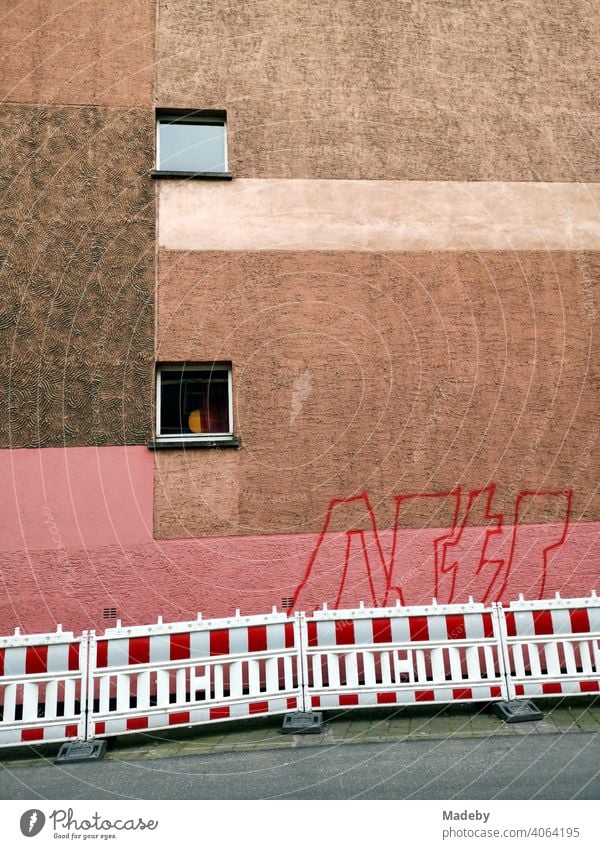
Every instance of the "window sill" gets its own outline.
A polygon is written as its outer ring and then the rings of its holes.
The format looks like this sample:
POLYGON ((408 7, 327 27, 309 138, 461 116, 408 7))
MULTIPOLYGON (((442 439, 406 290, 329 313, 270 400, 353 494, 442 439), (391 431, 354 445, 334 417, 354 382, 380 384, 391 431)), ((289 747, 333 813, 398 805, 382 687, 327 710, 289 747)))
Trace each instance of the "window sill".
POLYGON ((147 443, 147 447, 151 450, 185 450, 208 449, 222 449, 233 448, 237 449, 241 448, 241 440, 235 436, 223 439, 215 439, 205 438, 194 440, 176 439, 178 438, 160 439, 154 440, 147 443))
POLYGON ((231 181, 234 175, 230 172, 202 172, 180 171, 158 170, 152 170, 149 175, 154 179, 174 179, 197 180, 218 180, 231 181))

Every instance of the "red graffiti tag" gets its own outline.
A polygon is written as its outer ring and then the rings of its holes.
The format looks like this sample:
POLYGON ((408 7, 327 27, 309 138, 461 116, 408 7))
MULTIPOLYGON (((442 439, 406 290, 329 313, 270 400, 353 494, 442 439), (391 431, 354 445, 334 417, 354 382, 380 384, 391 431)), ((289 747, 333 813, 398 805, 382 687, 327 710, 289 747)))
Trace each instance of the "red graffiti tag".
POLYGON ((324 524, 293 598, 293 608, 304 605, 328 603, 336 607, 353 607, 362 599, 369 606, 385 606, 408 600, 416 585, 422 594, 426 591, 443 603, 452 603, 471 595, 477 601, 489 602, 508 598, 506 594, 526 587, 533 597, 542 598, 548 589, 560 588, 559 575, 551 575, 551 553, 562 547, 567 539, 573 491, 521 491, 516 498, 513 522, 504 536, 504 516, 492 509, 497 484, 491 483, 484 487, 463 493, 460 487, 446 492, 411 493, 395 496, 396 507, 393 527, 384 532, 379 530, 374 512, 366 492, 346 498, 332 499, 328 506, 324 524), (424 500, 435 507, 435 515, 444 515, 448 523, 442 533, 416 529, 400 531, 401 513, 413 504, 424 500), (563 522, 534 526, 523 524, 522 520, 534 498, 539 506, 543 499, 564 501, 563 522), (406 542, 423 533, 435 535, 429 541, 430 559, 427 574, 415 567, 413 546, 406 542), (359 511, 362 529, 353 528, 340 532, 331 531, 334 512, 359 511), (503 556, 493 550, 504 543, 503 556))

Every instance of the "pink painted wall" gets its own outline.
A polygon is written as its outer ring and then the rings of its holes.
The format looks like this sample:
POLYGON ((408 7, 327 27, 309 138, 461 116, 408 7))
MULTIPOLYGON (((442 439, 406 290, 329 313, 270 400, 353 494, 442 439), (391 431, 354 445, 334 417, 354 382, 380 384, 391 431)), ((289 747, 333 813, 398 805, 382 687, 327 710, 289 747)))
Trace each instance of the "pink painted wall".
MULTIPOLYGON (((259 613, 281 603, 282 597, 292 597, 315 547, 318 535, 280 535, 264 537, 238 537, 177 541, 158 541, 150 545, 108 546, 97 548, 4 553, 0 563, 0 609, 1 633, 9 633, 17 624, 27 631, 53 630, 57 622, 72 630, 94 627, 101 630, 112 623, 102 621, 102 608, 115 605, 124 624, 138 624, 155 621, 158 613, 168 620, 194 618, 199 610, 206 616, 227 616, 239 607, 245 613, 259 613)), ((568 540, 552 559, 546 596, 558 590, 565 596, 587 595, 592 588, 600 589, 600 523, 581 523, 571 527, 568 540)), ((402 552, 403 596, 406 604, 430 603, 434 582, 433 541, 439 530, 399 531, 399 548, 402 552)), ((311 579, 298 598, 298 608, 309 610, 325 601, 334 605, 342 579, 346 534, 331 534, 311 579)), ((532 564, 539 564, 540 549, 556 535, 557 526, 522 526, 522 555, 515 561, 504 599, 509 600, 519 592, 535 597, 539 570, 532 571, 532 564)), ((342 606, 354 606, 362 599, 370 603, 370 586, 360 557, 353 555, 341 599, 342 606)), ((453 600, 462 601, 468 597, 474 577, 466 565, 458 570, 453 600)), ((484 531, 476 528, 466 531, 465 548, 472 544, 475 553, 484 531)), ((448 579, 438 599, 442 603, 451 600, 448 579)), ((388 530, 380 535, 385 548, 389 547, 391 534, 388 530)), ((507 550, 510 533, 496 551, 507 550)))
POLYGON ((546 549, 545 594, 584 595, 600 584, 600 522, 571 523, 563 543, 552 549, 562 537, 565 524, 520 525, 515 538, 513 525, 507 524, 489 539, 482 571, 482 549, 490 528, 466 527, 457 545, 448 547, 445 562, 435 561, 435 540, 448 533, 442 529, 398 529, 390 581, 388 575, 394 538, 393 531, 350 533, 279 535, 159 541, 151 538, 152 484, 152 454, 143 447, 129 448, 88 448, 0 451, 3 495, 0 558, 0 633, 7 634, 17 625, 27 632, 53 630, 57 623, 75 631, 95 627, 98 631, 114 623, 102 620, 103 607, 115 607, 126 625, 154 621, 159 614, 168 620, 192 618, 201 610, 205 616, 229 615, 238 606, 245 613, 260 613, 295 595, 297 608, 309 610, 323 602, 351 607, 360 601, 382 603, 389 583, 388 601, 394 603, 400 592, 406 604, 429 603, 435 591, 440 602, 461 601, 471 593, 509 600, 521 592, 532 598, 540 591, 546 549), (496 582, 488 578, 502 561, 496 582), (366 550, 371 576, 364 563, 366 550))
POLYGON ((0 479, 3 495, 3 508, 0 515, 0 552, 52 550, 58 548, 96 548, 108 545, 126 546, 152 542, 153 456, 144 446, 126 447, 84 447, 0 450, 0 479))

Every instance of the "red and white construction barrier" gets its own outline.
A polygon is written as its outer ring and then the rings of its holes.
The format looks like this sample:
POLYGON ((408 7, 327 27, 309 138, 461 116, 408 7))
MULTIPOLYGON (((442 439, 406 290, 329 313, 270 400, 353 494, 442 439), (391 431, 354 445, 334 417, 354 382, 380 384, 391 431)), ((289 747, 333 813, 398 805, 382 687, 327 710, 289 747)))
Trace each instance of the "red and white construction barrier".
POLYGON ((600 599, 593 593, 589 598, 561 599, 559 595, 553 600, 512 602, 507 610, 499 609, 502 632, 502 641, 508 677, 509 695, 511 699, 532 697, 566 695, 586 695, 600 692, 600 599))
POLYGON ((489 701, 506 699, 507 694, 496 609, 472 602, 465 605, 436 605, 408 608, 333 610, 322 609, 304 621, 302 626, 306 631, 303 662, 305 702, 307 710, 431 702, 438 703, 489 701))
POLYGON ((91 634, 88 700, 89 704, 88 739, 137 731, 291 712, 299 709, 298 668, 298 628, 296 620, 276 611, 267 615, 214 620, 173 623, 138 627, 109 629, 100 639, 91 634))
POLYGON ((78 639, 71 633, 63 633, 59 625, 55 634, 20 635, 18 628, 14 635, 0 638, 0 746, 7 746, 85 738, 85 706, 86 692, 85 681, 87 658, 87 631, 78 639))
POLYGON ((490 702, 545 696, 600 693, 600 600, 594 593, 588 598, 514 602, 505 611, 501 605, 465 604, 404 607, 317 611, 311 616, 273 612, 266 615, 202 621, 201 615, 194 621, 110 629, 101 638, 86 632, 78 639, 60 629, 54 634, 0 637, 0 746, 99 738, 132 732, 211 723, 217 721, 329 709, 425 703, 490 702))

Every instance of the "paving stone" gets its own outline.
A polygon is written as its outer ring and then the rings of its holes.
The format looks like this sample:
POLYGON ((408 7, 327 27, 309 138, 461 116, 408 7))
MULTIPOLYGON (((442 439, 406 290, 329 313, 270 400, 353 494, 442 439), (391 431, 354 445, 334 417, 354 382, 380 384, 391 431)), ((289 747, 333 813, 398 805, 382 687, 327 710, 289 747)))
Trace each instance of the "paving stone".
POLYGON ((435 736, 447 736, 450 732, 450 727, 448 717, 444 715, 433 718, 429 720, 429 733, 435 736))
POLYGON ((233 745, 239 742, 246 742, 252 740, 262 739, 262 735, 260 733, 249 731, 245 732, 237 732, 230 734, 226 735, 225 739, 229 742, 228 743, 233 745))
POLYGON ((361 719, 354 722, 350 723, 350 727, 352 728, 355 733, 362 733, 368 730, 375 725, 375 722, 361 719))
POLYGON ((189 756, 196 755, 204 755, 209 754, 214 751, 214 747, 191 747, 188 749, 186 749, 181 752, 181 755, 189 756))
POLYGON ((335 741, 344 739, 345 737, 350 731, 352 727, 350 723, 345 723, 338 726, 334 726, 328 727, 327 732, 332 740, 335 741))
POLYGON ((577 731, 579 730, 578 726, 573 717, 566 715, 562 715, 558 716, 553 716, 552 720, 556 726, 559 730, 564 732, 569 731, 577 731))
POLYGON ((353 726, 348 729, 348 730, 344 738, 344 742, 347 742, 348 740, 363 741, 371 734, 371 730, 369 726, 357 728, 353 726))
POLYGON ((390 724, 389 728, 390 734, 394 734, 400 738, 405 737, 410 733, 411 725, 411 719, 400 719, 398 720, 393 720, 390 724))
POLYGON ((539 733, 536 727, 537 723, 533 722, 521 722, 517 723, 513 723, 511 726, 515 735, 521 736, 525 736, 531 734, 535 734, 539 733))
POLYGON ((474 715, 471 720, 471 728, 474 730, 488 731, 492 733, 496 731, 498 726, 497 719, 493 716, 480 714, 478 715, 474 715))
MULTIPOLYGON (((121 750, 117 753, 107 753, 105 756, 106 761, 107 760, 132 761, 144 758, 153 754, 151 750, 145 749, 141 749, 137 750, 133 749, 134 750, 121 750)), ((171 756, 169 753, 167 756, 171 756)))
POLYGON ((471 716, 459 715, 449 715, 448 718, 449 733, 456 735, 460 734, 463 736, 468 736, 472 734, 472 729, 470 720, 471 716))
POLYGON ((592 716, 591 716, 587 712, 574 716, 574 720, 580 730, 585 731, 600 732, 600 723, 592 716))

